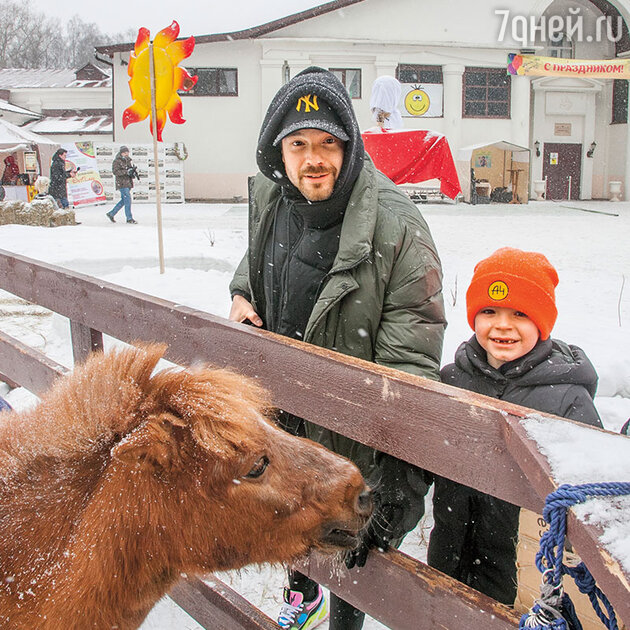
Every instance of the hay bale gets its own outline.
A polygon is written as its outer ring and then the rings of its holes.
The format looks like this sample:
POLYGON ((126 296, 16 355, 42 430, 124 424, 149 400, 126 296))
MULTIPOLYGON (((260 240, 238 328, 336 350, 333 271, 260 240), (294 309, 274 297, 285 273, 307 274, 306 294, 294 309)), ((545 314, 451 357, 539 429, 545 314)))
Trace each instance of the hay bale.
POLYGON ((23 208, 26 204, 26 202, 18 200, 12 200, 3 202, 4 208, 4 219, 7 224, 12 223, 10 224, 18 223, 17 217, 18 213, 23 211, 23 208))
POLYGON ((24 225, 41 226, 50 226, 51 222, 51 218, 56 209, 55 201, 51 199, 35 199, 29 204, 24 204, 23 208, 16 212, 16 222, 24 225))
POLYGON ((3 200, 0 204, 0 225, 10 224, 14 222, 14 213, 9 211, 9 202, 3 200))
POLYGON ((75 211, 69 208, 65 209, 57 208, 52 215, 50 221, 50 226, 53 227, 67 225, 77 225, 75 215, 75 211))
POLYGON ((39 198, 37 197, 30 203, 15 200, 0 202, 0 225, 9 224, 16 224, 36 226, 52 227, 64 225, 76 225, 75 212, 71 209, 60 209, 53 198, 48 195, 39 198))

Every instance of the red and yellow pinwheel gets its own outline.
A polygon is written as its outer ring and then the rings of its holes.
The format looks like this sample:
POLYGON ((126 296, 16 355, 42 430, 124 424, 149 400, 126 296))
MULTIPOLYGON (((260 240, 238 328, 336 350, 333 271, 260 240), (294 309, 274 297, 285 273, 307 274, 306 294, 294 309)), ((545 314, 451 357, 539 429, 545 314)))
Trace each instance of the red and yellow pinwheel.
MULTIPOLYGON (((188 91, 197 83, 197 76, 190 76, 186 70, 177 65, 192 53, 195 42, 192 36, 185 40, 177 41, 179 26, 175 20, 171 25, 157 33, 152 45, 154 57, 156 120, 157 140, 162 141, 162 133, 166 120, 167 113, 172 123, 181 124, 185 122, 182 116, 182 103, 177 91, 181 90, 188 91)), ((145 28, 140 28, 133 52, 130 56, 128 71, 130 78, 129 83, 133 104, 123 112, 122 121, 123 129, 132 123, 139 122, 150 116, 151 130, 153 130, 151 106, 150 55, 150 31, 145 28)))

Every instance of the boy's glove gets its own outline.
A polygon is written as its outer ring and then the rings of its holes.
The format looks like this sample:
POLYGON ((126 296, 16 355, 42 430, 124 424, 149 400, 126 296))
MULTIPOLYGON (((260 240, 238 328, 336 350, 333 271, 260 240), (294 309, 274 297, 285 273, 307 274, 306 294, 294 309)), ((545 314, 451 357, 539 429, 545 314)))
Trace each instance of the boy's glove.
POLYGON ((401 529, 403 517, 403 511, 402 507, 394 505, 384 505, 379 507, 372 517, 364 533, 362 540, 357 548, 347 553, 345 560, 347 568, 362 567, 365 565, 370 548, 376 548, 385 551, 389 548, 391 541, 394 541, 403 536, 407 533, 406 529, 401 529))

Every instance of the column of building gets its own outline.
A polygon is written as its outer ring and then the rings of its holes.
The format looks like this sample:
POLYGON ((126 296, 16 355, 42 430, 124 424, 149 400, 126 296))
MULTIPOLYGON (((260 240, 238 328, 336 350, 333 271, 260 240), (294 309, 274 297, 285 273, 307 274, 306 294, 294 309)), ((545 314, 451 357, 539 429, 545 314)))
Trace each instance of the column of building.
POLYGON ((453 152, 462 145, 462 110, 463 88, 463 75, 465 68, 462 64, 447 64, 442 67, 443 81, 443 102, 444 134, 447 138, 453 152))
POLYGON ((511 142, 524 147, 529 147, 530 104, 530 81, 529 77, 523 76, 512 76, 511 81, 511 142))

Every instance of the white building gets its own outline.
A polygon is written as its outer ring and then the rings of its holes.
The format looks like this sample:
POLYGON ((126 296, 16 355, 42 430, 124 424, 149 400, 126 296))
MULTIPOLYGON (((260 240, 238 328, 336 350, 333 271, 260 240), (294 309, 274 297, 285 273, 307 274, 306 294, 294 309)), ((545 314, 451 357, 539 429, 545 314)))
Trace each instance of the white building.
POLYGON ((112 83, 110 75, 92 64, 87 64, 79 69, 0 69, 0 99, 0 114, 15 124, 23 125, 30 131, 60 144, 77 141, 111 141, 113 137, 112 110, 112 83))
MULTIPOLYGON (((273 95, 286 80, 312 64, 332 69, 349 89, 362 130, 373 126, 369 108, 370 87, 377 76, 396 75, 410 89, 421 83, 443 100, 434 117, 405 117, 405 128, 433 129, 447 137, 454 154, 459 148, 500 139, 531 149, 530 181, 552 176, 549 166, 553 154, 563 167, 554 194, 562 199, 564 182, 571 175, 573 198, 607 198, 609 180, 630 181, 626 156, 628 143, 628 81, 576 78, 508 76, 506 72, 507 54, 530 50, 545 56, 602 59, 630 56, 630 40, 627 27, 630 0, 507 0, 501 4, 455 0, 427 3, 416 0, 338 0, 273 22, 236 33, 196 36, 195 52, 181 64, 200 78, 193 91, 182 96, 185 125, 166 124, 163 135, 165 142, 184 142, 189 154, 185 170, 186 199, 228 199, 246 195, 248 176, 256 173, 255 147, 262 118, 273 95), (522 25, 533 19, 564 28, 557 42, 542 37, 540 30, 531 31, 536 41, 522 39, 522 25), (618 16, 622 27, 617 36, 594 37, 595 27, 607 20, 615 25, 618 16), (579 17, 581 33, 574 28, 579 17)), ((131 104, 127 70, 132 43, 97 48, 113 60, 114 141, 119 142, 149 142, 149 121, 122 128, 122 111, 131 104)))

